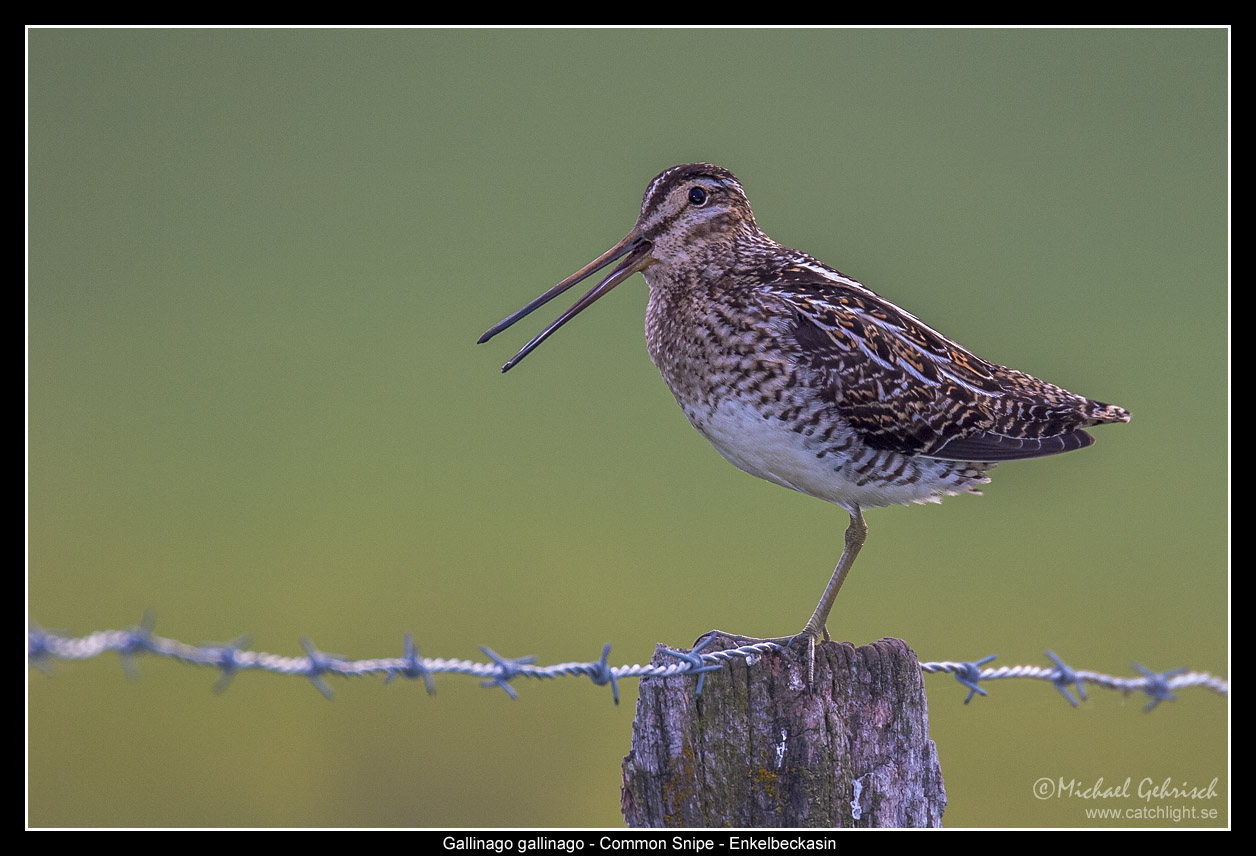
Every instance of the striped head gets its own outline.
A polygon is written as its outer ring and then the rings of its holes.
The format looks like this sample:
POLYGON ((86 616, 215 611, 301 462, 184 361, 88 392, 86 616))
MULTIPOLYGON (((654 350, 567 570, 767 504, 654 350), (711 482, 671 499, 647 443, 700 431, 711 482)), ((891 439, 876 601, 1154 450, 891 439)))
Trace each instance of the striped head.
POLYGON ((666 232, 687 230, 677 225, 692 227, 705 223, 707 231, 715 231, 744 222, 754 224, 754 217, 742 185, 730 171, 715 165, 704 163, 690 163, 676 166, 662 172, 652 180, 645 192, 637 228, 654 239, 666 232))

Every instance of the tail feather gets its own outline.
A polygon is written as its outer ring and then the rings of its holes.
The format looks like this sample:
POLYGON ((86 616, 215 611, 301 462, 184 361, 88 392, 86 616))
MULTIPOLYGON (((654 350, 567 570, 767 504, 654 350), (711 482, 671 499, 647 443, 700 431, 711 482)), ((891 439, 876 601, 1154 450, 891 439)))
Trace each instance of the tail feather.
POLYGON ((1121 407, 1091 400, 1090 405, 1089 420, 1088 424, 1126 423, 1130 421, 1130 413, 1121 407))
POLYGON ((1095 439, 1085 431, 1079 429, 1061 435, 1037 438, 1017 438, 990 432, 984 432, 952 439, 927 456, 945 460, 976 462, 997 462, 1028 459, 1064 453, 1092 445, 1095 439))

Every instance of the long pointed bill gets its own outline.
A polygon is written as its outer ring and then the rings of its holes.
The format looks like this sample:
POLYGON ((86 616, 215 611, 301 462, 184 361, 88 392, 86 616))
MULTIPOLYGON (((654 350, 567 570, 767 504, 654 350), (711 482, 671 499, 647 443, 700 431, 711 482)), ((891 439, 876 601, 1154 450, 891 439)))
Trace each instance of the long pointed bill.
POLYGON ((633 274, 649 265, 653 261, 650 252, 654 246, 634 229, 612 248, 567 278, 488 330, 479 338, 478 343, 483 343, 591 275, 617 259, 624 258, 605 278, 527 344, 501 368, 503 372, 508 371, 556 331, 590 305, 633 274))

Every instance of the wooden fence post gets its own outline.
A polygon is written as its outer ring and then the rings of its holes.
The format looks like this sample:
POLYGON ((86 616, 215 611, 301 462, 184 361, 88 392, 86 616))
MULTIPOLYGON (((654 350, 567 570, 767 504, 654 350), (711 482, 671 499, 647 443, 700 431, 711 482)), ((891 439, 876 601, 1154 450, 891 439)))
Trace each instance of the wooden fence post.
MULTIPOLYGON (((624 758, 621 804, 626 823, 634 827, 939 827, 946 799, 936 748, 928 733, 927 703, 918 658, 904 641, 889 638, 858 648, 846 642, 817 645, 814 689, 807 691, 805 658, 795 651, 773 651, 735 662, 706 675, 702 695, 695 695, 696 676, 641 679, 630 753, 624 758)), ((722 636, 706 647, 707 652, 737 645, 722 636)), ((651 662, 663 664, 676 662, 659 648, 651 662)))

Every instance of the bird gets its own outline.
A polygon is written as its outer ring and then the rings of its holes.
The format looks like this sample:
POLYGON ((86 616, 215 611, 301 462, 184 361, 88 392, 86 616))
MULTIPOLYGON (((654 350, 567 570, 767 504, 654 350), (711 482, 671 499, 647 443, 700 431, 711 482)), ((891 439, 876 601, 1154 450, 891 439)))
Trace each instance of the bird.
POLYGON ((830 640, 827 623, 834 602, 868 536, 864 510, 902 504, 939 502, 944 496, 979 493, 997 463, 1065 453, 1092 445, 1091 426, 1130 421, 1128 410, 1077 395, 1028 374, 987 361, 847 275, 808 254, 779 244, 760 229, 742 185, 730 170, 708 163, 687 163, 663 171, 648 184, 637 221, 625 237, 601 255, 490 328, 477 340, 483 344, 570 288, 615 262, 609 273, 501 367, 508 372, 563 325, 639 271, 650 289, 645 321, 648 354, 690 422, 731 464, 757 477, 834 504, 849 514, 843 550, 817 606, 799 634, 766 640, 734 635, 733 639, 806 645, 808 687, 813 683, 816 643, 830 640))

